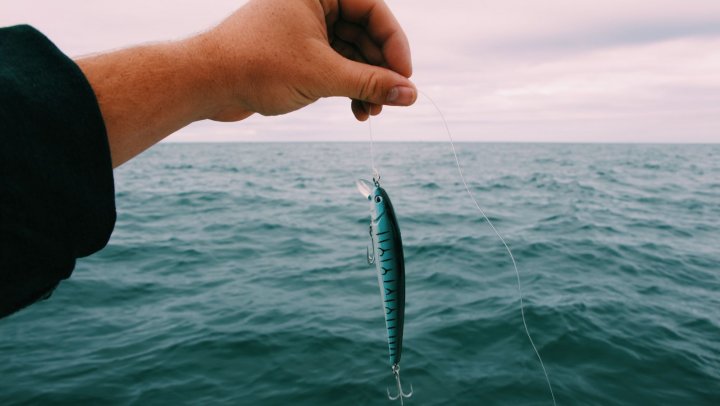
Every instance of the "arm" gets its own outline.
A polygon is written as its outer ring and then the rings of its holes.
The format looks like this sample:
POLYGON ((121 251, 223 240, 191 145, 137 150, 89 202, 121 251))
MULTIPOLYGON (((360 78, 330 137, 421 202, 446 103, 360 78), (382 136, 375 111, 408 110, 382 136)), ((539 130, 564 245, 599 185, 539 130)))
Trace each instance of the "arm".
POLYGON ((358 120, 366 120, 369 114, 379 114, 383 105, 411 105, 416 99, 416 90, 408 78, 412 72, 408 42, 398 23, 382 0, 253 0, 208 32, 178 41, 141 46, 77 60, 96 93, 106 127, 114 168, 120 165, 175 131, 195 121, 210 119, 221 121, 239 121, 255 113, 266 115, 284 114, 301 108, 322 97, 343 96, 352 98, 351 109, 358 120))

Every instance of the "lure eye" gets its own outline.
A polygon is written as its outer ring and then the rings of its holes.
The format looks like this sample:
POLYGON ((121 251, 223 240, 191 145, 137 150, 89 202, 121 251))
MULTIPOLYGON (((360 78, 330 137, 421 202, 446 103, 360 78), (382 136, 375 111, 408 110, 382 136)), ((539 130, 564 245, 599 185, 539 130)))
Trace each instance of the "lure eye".
POLYGON ((382 201, 382 197, 380 196, 376 196, 375 198, 375 202, 377 203, 381 203, 382 201))

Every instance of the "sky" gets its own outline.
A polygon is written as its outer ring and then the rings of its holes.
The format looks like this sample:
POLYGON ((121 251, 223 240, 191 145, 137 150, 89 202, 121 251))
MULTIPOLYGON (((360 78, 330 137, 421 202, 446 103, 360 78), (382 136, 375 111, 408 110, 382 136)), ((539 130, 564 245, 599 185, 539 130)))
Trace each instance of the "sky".
MULTIPOLYGON (((720 1, 714 0, 484 0, 387 0, 408 35, 413 55, 413 81, 441 107, 456 140, 503 142, 720 142, 720 1)), ((45 33, 67 54, 74 57, 150 42, 182 38, 212 26, 244 2, 236 0, 1 0, 0 5, 0 26, 28 23, 45 33)), ((254 116, 239 123, 198 122, 167 138, 171 141, 368 141, 368 125, 354 121, 346 99, 331 97, 283 117, 254 116)), ((442 141, 447 139, 439 115, 422 95, 412 108, 388 108, 372 122, 374 137, 380 141, 442 141)))

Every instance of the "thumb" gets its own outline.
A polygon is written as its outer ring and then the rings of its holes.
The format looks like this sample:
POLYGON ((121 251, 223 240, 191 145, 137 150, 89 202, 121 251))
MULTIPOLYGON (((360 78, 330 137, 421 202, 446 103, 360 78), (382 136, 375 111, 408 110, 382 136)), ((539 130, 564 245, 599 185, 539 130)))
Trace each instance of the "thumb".
POLYGON ((412 105, 417 97, 417 91, 414 84, 407 78, 389 69, 354 61, 338 55, 336 59, 337 63, 334 69, 337 73, 334 77, 333 83, 330 84, 330 91, 336 96, 343 96, 379 105, 404 106, 412 105))

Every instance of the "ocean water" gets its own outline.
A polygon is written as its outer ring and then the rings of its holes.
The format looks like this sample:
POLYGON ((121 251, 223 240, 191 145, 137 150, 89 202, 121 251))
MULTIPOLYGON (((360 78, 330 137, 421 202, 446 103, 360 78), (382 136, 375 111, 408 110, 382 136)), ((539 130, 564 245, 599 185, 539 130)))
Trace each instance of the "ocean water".
MULTIPOLYGON (((389 405, 385 386, 393 389, 376 275, 365 262, 370 208, 353 186, 357 177, 371 177, 367 144, 163 144, 116 170, 118 223, 107 249, 80 261, 72 278, 61 285, 51 299, 0 321, 0 404, 153 405, 179 404, 268 405, 389 405)), ((457 147, 473 192, 514 251, 521 272, 528 324, 550 375, 559 405, 720 405, 720 146, 636 145, 461 144, 457 147)), ((505 250, 464 193, 447 143, 421 144, 376 144, 377 162, 402 228, 406 257, 407 303, 402 376, 415 392, 405 405, 551 405, 542 371, 522 329, 515 276, 505 250)))

